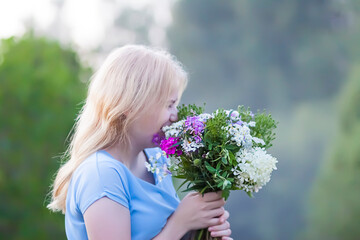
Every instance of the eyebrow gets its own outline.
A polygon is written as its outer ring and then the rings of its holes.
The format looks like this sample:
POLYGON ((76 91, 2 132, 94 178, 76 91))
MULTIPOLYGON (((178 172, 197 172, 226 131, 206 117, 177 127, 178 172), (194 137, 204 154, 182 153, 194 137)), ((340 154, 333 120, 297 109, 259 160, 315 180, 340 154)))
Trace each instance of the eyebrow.
POLYGON ((170 102, 175 103, 178 99, 173 100, 175 99, 171 99, 170 102))

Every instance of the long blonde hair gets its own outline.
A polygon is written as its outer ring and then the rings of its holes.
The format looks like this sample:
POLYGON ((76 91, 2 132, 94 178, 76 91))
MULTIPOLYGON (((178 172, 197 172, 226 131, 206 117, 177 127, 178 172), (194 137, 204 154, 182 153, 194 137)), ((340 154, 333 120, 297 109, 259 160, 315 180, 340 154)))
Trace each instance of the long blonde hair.
POLYGON ((99 70, 91 77, 87 97, 84 105, 79 114, 73 127, 74 131, 69 145, 62 158, 65 163, 60 167, 53 184, 51 194, 51 202, 46 206, 53 211, 66 211, 66 197, 70 181, 73 173, 80 164, 90 155, 100 149, 106 148, 120 142, 126 146, 130 145, 128 134, 128 126, 137 116, 139 112, 156 103, 165 104, 174 89, 178 89, 180 97, 187 84, 187 75, 182 66, 173 56, 164 51, 137 45, 126 45, 111 52, 99 70))

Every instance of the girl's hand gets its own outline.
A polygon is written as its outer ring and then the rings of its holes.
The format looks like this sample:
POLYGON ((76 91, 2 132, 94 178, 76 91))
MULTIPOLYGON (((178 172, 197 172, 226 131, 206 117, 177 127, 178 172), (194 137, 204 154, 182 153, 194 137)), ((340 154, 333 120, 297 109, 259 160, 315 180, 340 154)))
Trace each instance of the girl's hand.
POLYGON ((176 218, 177 226, 185 233, 189 231, 205 228, 211 226, 215 226, 220 224, 219 215, 226 219, 225 211, 223 207, 226 201, 222 197, 222 192, 220 191, 218 192, 213 192, 205 193, 204 196, 196 192, 192 192, 186 195, 182 200, 173 214, 174 221, 176 218))
POLYGON ((223 237, 220 239, 225 240, 232 240, 232 238, 230 238, 231 233, 230 224, 227 220, 229 217, 229 212, 225 210, 224 214, 220 216, 220 221, 221 223, 217 225, 209 227, 208 230, 211 234, 212 237, 223 237))

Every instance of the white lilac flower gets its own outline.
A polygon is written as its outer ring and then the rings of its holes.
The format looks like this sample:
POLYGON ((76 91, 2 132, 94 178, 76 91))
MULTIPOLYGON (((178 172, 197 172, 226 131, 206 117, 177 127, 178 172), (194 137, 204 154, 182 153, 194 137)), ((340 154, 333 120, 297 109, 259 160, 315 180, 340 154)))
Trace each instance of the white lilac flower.
POLYGON ((235 110, 231 110, 233 109, 229 110, 225 110, 226 114, 230 117, 230 121, 231 120, 234 122, 238 121, 242 118, 240 117, 239 116, 239 112, 235 110))
POLYGON ((183 150, 188 153, 191 152, 193 152, 202 147, 204 147, 204 144, 201 142, 197 142, 194 140, 191 139, 187 140, 189 139, 184 139, 184 140, 181 146, 182 146, 183 150))
POLYGON ((227 136, 230 137, 231 141, 235 142, 238 146, 241 146, 245 148, 251 148, 252 146, 252 137, 250 134, 250 129, 245 125, 240 125, 236 124, 234 125, 230 125, 226 127, 226 129, 228 132, 227 136))
POLYGON ((179 166, 181 162, 181 158, 178 156, 176 157, 170 157, 170 161, 169 166, 170 169, 175 171, 179 169, 179 166))
POLYGON ((248 126, 253 127, 255 127, 256 123, 255 121, 250 121, 248 124, 247 122, 248 126))
POLYGON ((263 145, 265 145, 265 144, 264 140, 256 137, 252 137, 252 139, 255 143, 259 144, 259 143, 263 145))
POLYGON ((198 116, 201 121, 205 122, 209 119, 213 117, 211 114, 205 113, 203 113, 198 116))
POLYGON ((160 159, 160 158, 162 155, 162 153, 158 152, 155 157, 157 158, 155 159, 160 159))
POLYGON ((164 162, 163 162, 159 159, 162 157, 163 153, 164 152, 159 152, 154 156, 149 156, 149 162, 145 162, 145 166, 149 172, 156 173, 157 178, 160 183, 163 179, 165 177, 168 175, 172 175, 171 171, 169 170, 171 163, 169 159, 167 158, 164 159, 164 162))
POLYGON ((232 171, 236 177, 236 183, 238 187, 248 192, 256 192, 260 189, 268 182, 269 182, 272 171, 277 169, 276 167, 277 159, 266 153, 265 149, 257 147, 253 149, 243 149, 239 151, 236 155, 236 159, 238 163, 237 166, 232 169, 232 171))
POLYGON ((165 134, 166 138, 173 137, 177 137, 180 133, 182 130, 183 132, 185 120, 181 120, 181 121, 176 122, 168 126, 164 126, 162 129, 162 130, 165 134))
POLYGON ((145 161, 145 165, 148 171, 151 171, 153 174, 155 171, 155 169, 154 171, 150 163, 146 162, 145 161))

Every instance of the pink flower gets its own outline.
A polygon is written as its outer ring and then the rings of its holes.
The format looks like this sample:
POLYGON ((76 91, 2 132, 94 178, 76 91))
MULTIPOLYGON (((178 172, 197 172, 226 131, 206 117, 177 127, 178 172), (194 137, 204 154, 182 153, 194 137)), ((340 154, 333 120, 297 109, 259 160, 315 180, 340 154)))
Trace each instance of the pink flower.
POLYGON ((182 153, 182 151, 176 149, 176 146, 172 147, 174 144, 178 143, 178 139, 173 137, 168 138, 170 139, 165 139, 161 140, 160 147, 162 150, 166 152, 167 156, 172 155, 176 153, 179 155, 183 154, 182 153))

